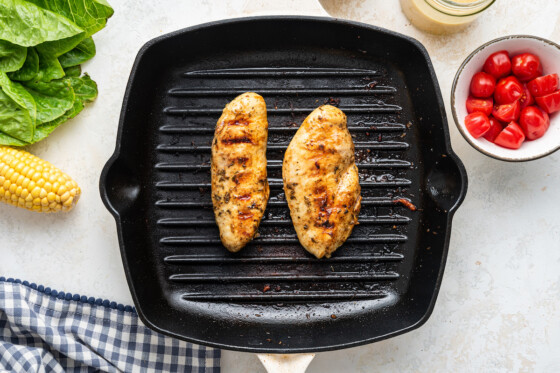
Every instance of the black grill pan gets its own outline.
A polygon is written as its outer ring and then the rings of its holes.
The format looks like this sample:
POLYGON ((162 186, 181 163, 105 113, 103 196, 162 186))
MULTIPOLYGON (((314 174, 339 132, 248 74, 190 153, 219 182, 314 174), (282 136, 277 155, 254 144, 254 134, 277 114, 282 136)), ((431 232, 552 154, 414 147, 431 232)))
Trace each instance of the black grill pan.
POLYGON ((115 152, 104 168, 100 182, 102 199, 116 219, 123 263, 136 308, 142 320, 154 330, 196 343, 242 351, 279 353, 323 351, 369 343, 416 328, 428 319, 439 289, 447 253, 452 216, 466 194, 467 178, 463 165, 451 149, 444 107, 435 75, 425 48, 413 39, 369 25, 326 18, 300 17, 261 17, 221 21, 193 27, 154 39, 143 47, 136 58, 124 98, 115 152), (348 125, 355 143, 363 197, 360 223, 345 244, 329 259, 316 260, 300 246, 291 223, 282 187, 281 168, 283 153, 301 122, 313 109, 326 102, 337 106, 348 115, 348 125), (217 119, 226 103, 246 90, 260 93, 267 101, 269 126, 268 169, 271 195, 258 237, 238 254, 228 253, 220 243, 210 199, 210 145, 217 119), (418 208, 415 212, 395 200, 408 199, 418 208))

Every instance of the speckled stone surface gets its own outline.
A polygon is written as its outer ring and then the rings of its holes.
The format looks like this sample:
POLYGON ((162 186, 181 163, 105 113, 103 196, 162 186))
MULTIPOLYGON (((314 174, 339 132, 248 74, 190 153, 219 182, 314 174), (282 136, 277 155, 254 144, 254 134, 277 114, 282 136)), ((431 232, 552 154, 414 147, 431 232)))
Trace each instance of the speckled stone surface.
MULTIPOLYGON (((392 339, 363 347, 318 354, 307 372, 555 372, 560 371, 560 266, 560 152, 530 163, 512 164, 490 159, 470 147, 450 120, 452 145, 466 166, 470 180, 466 200, 455 216, 447 265, 438 300, 431 318, 420 329, 392 339)), ((116 12, 106 28, 94 36, 98 55, 83 67, 99 85, 99 98, 78 116, 59 129, 48 139, 29 150, 52 162, 74 177, 82 187, 83 195, 76 209, 71 214, 39 215, 7 206, 0 206, 0 275, 19 278, 47 285, 59 290, 106 298, 130 304, 131 300, 121 263, 114 221, 102 204, 98 190, 98 178, 104 163, 113 151, 121 103, 129 72, 138 49, 149 39, 177 29, 208 21, 252 14, 323 14, 315 0, 299 1, 294 0, 166 1, 111 0, 116 12)), ((434 36, 417 31, 403 15, 397 0, 321 0, 332 16, 370 23, 415 37, 425 45, 431 56, 450 118, 449 93, 454 73, 461 62, 474 48, 491 39, 508 34, 533 34, 560 42, 560 1, 499 0, 463 33, 447 36, 434 36)), ((265 372, 255 355, 224 351, 222 364, 224 373, 265 372)))

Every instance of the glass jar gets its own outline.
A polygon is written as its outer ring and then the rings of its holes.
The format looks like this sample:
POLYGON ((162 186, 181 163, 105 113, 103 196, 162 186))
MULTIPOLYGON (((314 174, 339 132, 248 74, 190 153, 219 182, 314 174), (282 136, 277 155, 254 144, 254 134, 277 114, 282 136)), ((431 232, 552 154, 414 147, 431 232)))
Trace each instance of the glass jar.
POLYGON ((401 6, 404 13, 415 27, 427 32, 437 34, 444 34, 456 32, 462 30, 472 22, 486 9, 493 4, 495 0, 400 0, 401 6))

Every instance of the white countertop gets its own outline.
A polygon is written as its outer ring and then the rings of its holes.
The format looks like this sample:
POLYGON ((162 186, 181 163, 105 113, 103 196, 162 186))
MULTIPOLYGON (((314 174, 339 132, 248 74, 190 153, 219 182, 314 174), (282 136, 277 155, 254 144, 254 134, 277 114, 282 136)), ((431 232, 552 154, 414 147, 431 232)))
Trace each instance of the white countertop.
MULTIPOLYGON (((465 164, 469 177, 468 195, 455 216, 445 275, 433 314, 424 326, 407 334, 367 346, 319 354, 310 365, 308 373, 329 372, 535 371, 547 372, 560 371, 560 156, 560 152, 534 162, 514 164, 493 160, 477 152, 462 138, 451 119, 448 102, 451 83, 457 68, 468 53, 484 42, 508 34, 532 34, 560 42, 560 1, 499 0, 463 33, 447 36, 435 36, 422 33, 412 27, 402 13, 397 0, 344 0, 344 10, 332 5, 343 0, 322 0, 334 16, 370 23, 413 36, 422 42, 430 53, 447 107, 453 148, 465 164)), ((253 12, 298 14, 306 12, 321 15, 317 4, 310 0, 303 4, 295 0, 266 0, 257 5, 255 0, 189 1, 110 0, 116 12, 104 30, 94 36, 98 55, 83 67, 99 85, 99 98, 76 118, 67 123, 46 140, 30 148, 33 153, 50 161, 74 177, 84 192, 76 209, 68 214, 37 214, 5 205, 0 206, 0 275, 28 280, 63 291, 104 298, 127 304, 132 303, 121 263, 114 220, 104 207, 99 196, 98 181, 102 167, 113 151, 122 99, 131 66, 139 48, 150 39, 168 32, 208 21, 246 15, 253 12)), ((224 351, 222 363, 223 373, 264 372, 255 355, 224 351)))

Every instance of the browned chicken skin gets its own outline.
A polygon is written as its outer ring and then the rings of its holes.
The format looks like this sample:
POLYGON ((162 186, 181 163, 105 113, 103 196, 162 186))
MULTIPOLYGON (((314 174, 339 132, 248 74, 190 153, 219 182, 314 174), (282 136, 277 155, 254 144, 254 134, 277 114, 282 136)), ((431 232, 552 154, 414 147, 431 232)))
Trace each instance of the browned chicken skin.
POLYGON ((255 93, 248 92, 237 97, 226 106, 217 124, 212 145, 211 169, 212 199, 216 221, 220 231, 220 237, 223 244, 229 251, 236 252, 250 242, 257 232, 258 227, 264 213, 269 196, 269 187, 267 179, 267 169, 266 152, 268 129, 266 106, 263 98, 255 93))
POLYGON ((295 135, 286 151, 283 163, 283 172, 284 188, 294 226, 300 242, 304 248, 318 258, 328 257, 347 240, 358 220, 361 199, 358 172, 355 162, 353 141, 346 125, 346 115, 336 107, 325 105, 314 110, 305 120, 295 135))

